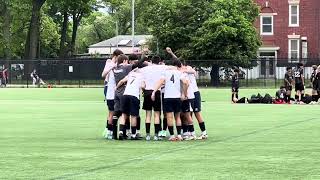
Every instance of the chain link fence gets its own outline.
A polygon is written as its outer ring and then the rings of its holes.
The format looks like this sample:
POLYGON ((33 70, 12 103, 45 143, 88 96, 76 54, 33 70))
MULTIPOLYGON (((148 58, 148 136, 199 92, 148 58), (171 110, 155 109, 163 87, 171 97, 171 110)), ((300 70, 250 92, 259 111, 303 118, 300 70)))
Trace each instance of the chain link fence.
MULTIPOLYGON (((54 87, 102 87, 104 83, 104 79, 100 76, 105 65, 105 59, 91 59, 66 59, 62 60, 58 59, 42 60, 36 60, 32 61, 28 60, 10 60, 8 61, 0 60, 0 76, 3 80, 5 76, 8 76, 6 87, 35 87, 32 83, 31 73, 35 68, 39 76, 47 85, 49 84, 54 87), (8 69, 7 73, 2 73, 4 69, 8 69)), ((263 59, 256 59, 251 62, 252 67, 248 68, 240 68, 241 72, 240 77, 240 83, 241 87, 254 88, 277 88, 283 84, 283 79, 286 71, 286 67, 295 67, 299 61, 305 65, 305 79, 309 79, 312 72, 311 65, 320 65, 320 59, 302 59, 298 61, 293 61, 286 59, 271 59, 265 58, 263 59)), ((230 60, 192 60, 185 62, 197 69, 197 79, 199 86, 204 87, 231 87, 230 77, 232 73, 232 67, 219 67, 219 72, 212 72, 213 66, 211 65, 224 64, 230 60), (213 79, 218 80, 218 83, 213 81, 213 79)), ((2 80, 2 88, 4 83, 2 80)), ((305 86, 309 86, 308 82, 305 86)))

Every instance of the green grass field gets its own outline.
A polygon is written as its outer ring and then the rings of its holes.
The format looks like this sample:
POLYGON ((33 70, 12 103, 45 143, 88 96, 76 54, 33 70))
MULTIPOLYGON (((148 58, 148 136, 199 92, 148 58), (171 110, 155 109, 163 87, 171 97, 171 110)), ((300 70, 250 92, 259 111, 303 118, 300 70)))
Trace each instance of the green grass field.
MULTIPOLYGON (((41 89, 0 89, 0 179, 138 179, 237 179, 320 179, 320 107, 316 105, 238 105, 229 103, 230 90, 216 89, 202 89, 203 108, 209 139, 205 141, 182 142, 108 141, 102 138, 107 111, 103 101, 102 89, 41 89)), ((263 93, 269 92, 273 95, 274 90, 256 90, 240 90, 242 96, 247 96, 259 91, 263 93)), ((199 132, 199 128, 196 123, 195 129, 199 132)))

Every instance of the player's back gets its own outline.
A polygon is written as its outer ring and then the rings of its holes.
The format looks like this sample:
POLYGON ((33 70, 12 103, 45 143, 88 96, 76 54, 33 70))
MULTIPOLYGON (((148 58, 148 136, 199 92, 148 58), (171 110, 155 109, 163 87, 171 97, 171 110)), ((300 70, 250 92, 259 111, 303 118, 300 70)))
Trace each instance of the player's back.
POLYGON ((166 70, 163 77, 165 78, 164 99, 165 98, 180 98, 181 96, 181 80, 184 76, 183 77, 183 73, 178 70, 166 70))
POLYGON ((134 72, 130 72, 128 76, 127 85, 124 92, 124 95, 129 95, 137 97, 139 100, 140 95, 140 91, 143 79, 141 73, 134 72))
POLYGON ((165 65, 151 65, 146 67, 145 67, 141 69, 146 86, 145 90, 153 90, 153 89, 158 81, 160 80, 161 76, 163 73, 166 67, 165 65))
POLYGON ((301 68, 297 68, 297 70, 296 68, 294 72, 295 82, 297 84, 302 83, 302 78, 301 80, 303 73, 303 69, 301 68))

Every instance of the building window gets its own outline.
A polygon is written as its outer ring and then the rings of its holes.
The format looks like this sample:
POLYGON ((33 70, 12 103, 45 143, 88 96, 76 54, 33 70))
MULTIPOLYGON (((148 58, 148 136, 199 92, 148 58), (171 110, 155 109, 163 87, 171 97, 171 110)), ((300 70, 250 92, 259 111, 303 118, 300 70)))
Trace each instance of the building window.
POLYGON ((263 35, 273 35, 273 16, 261 16, 260 23, 260 30, 261 30, 260 34, 263 35))
POLYGON ((299 5, 289 5, 289 27, 298 27, 299 25, 299 5))
POLYGON ((298 60, 300 57, 300 40, 298 39, 289 39, 289 45, 288 47, 289 51, 289 55, 288 53, 289 57, 288 58, 292 60, 298 60))

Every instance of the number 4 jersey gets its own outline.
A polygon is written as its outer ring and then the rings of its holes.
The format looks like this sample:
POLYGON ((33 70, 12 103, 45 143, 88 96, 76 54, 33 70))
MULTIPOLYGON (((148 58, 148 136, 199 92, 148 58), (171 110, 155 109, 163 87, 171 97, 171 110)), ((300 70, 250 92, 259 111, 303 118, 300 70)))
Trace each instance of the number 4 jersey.
POLYGON ((161 77, 165 79, 164 96, 164 98, 167 99, 171 98, 173 99, 177 98, 181 98, 181 90, 182 92, 181 85, 181 80, 185 79, 185 75, 181 72, 177 70, 166 70, 161 77))

